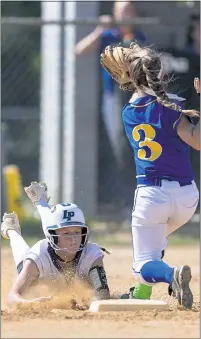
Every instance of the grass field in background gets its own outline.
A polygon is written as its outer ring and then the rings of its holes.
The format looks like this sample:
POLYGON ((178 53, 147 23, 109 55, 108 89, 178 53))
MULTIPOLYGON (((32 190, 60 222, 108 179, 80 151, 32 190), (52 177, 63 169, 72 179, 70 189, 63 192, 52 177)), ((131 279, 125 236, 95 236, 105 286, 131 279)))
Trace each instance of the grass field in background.
MULTIPOLYGON (((90 237, 90 241, 95 242, 102 246, 110 247, 114 246, 115 247, 132 247, 132 241, 131 234, 127 232, 122 233, 118 232, 119 233, 110 234, 106 236, 98 236, 98 235, 90 237)), ((169 237, 168 246, 179 246, 199 244, 200 240, 201 239, 189 236, 177 235, 173 235, 169 237)), ((24 236, 25 241, 27 242, 29 246, 33 246, 36 242, 42 239, 44 237, 30 236, 24 236)), ((9 241, 4 239, 2 239, 1 244, 3 246, 9 246, 9 241)))
MULTIPOLYGON (((107 247, 132 247, 132 243, 131 228, 130 224, 126 223, 109 222, 102 222, 94 220, 87 220, 90 232, 90 241, 95 242, 103 246, 107 247)), ((191 221, 182 227, 169 237, 169 246, 177 246, 198 244, 200 240, 199 220, 196 219, 191 221)), ((44 238, 44 234, 42 229, 41 220, 38 218, 25 218, 20 221, 23 236, 29 246, 33 246, 37 241, 44 238)), ((5 246, 9 245, 9 241, 2 238, 1 244, 5 246)))

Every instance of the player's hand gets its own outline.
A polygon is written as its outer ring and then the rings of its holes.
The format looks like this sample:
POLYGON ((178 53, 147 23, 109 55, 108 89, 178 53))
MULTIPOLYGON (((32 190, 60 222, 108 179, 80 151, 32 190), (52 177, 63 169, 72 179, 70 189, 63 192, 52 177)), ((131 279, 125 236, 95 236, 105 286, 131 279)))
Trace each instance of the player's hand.
POLYGON ((77 303, 76 300, 73 299, 71 302, 71 306, 73 310, 87 310, 88 308, 88 306, 81 304, 77 303))
POLYGON ((76 304, 76 310, 83 310, 83 311, 88 309, 88 307, 86 305, 76 304))
POLYGON ((52 296, 47 296, 49 297, 40 297, 28 300, 26 301, 29 303, 41 303, 46 302, 52 299, 52 296))
POLYGON ((103 16, 99 16, 99 19, 100 21, 102 23, 97 26, 104 28, 102 29, 107 29, 111 27, 112 16, 108 15, 101 15, 103 16))
POLYGON ((200 79, 198 78, 194 78, 194 87, 197 93, 200 93, 200 79))

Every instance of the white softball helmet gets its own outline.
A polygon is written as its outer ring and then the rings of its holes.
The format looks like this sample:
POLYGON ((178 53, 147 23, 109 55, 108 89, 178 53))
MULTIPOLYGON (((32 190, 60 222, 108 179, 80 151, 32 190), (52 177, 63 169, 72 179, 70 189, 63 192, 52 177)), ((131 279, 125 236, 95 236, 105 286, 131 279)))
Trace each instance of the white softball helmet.
POLYGON ((56 250, 64 250, 69 251, 68 248, 61 248, 57 245, 58 243, 58 239, 59 235, 56 235, 56 230, 63 228, 76 226, 80 226, 82 230, 82 238, 80 247, 78 251, 82 250, 86 244, 88 240, 88 228, 85 222, 84 214, 80 208, 76 205, 72 203, 62 203, 53 206, 50 210, 50 214, 46 220, 46 226, 45 235, 49 242, 52 248, 56 250))

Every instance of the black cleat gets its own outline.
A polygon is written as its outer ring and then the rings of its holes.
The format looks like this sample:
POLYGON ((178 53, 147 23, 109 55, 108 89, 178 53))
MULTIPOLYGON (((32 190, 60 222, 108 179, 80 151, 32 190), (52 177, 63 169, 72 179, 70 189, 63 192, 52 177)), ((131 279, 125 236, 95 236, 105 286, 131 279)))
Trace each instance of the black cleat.
POLYGON ((183 306, 188 309, 192 309, 193 299, 193 295, 190 289, 189 284, 190 281, 192 276, 191 275, 191 270, 189 266, 185 265, 180 268, 174 268, 173 279, 173 281, 169 289, 170 294, 174 294, 172 295, 178 300, 179 304, 183 306))
POLYGON ((134 292, 135 287, 131 287, 129 291, 129 293, 126 293, 120 296, 120 299, 134 299, 133 294, 133 290, 134 292))

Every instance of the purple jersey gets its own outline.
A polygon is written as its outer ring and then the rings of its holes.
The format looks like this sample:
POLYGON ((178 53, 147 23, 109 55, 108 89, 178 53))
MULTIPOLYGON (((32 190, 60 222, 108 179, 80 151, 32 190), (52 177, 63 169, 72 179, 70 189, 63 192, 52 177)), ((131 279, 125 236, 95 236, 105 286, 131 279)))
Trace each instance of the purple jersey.
POLYGON ((150 178, 166 178, 170 180, 178 181, 184 184, 191 182, 194 178, 190 161, 190 147, 178 137, 176 130, 181 118, 181 113, 163 106, 157 102, 156 97, 150 95, 146 95, 135 100, 135 101, 124 106, 122 112, 122 118, 126 134, 129 141, 134 152, 134 156, 136 167, 137 178, 143 177, 150 178))

